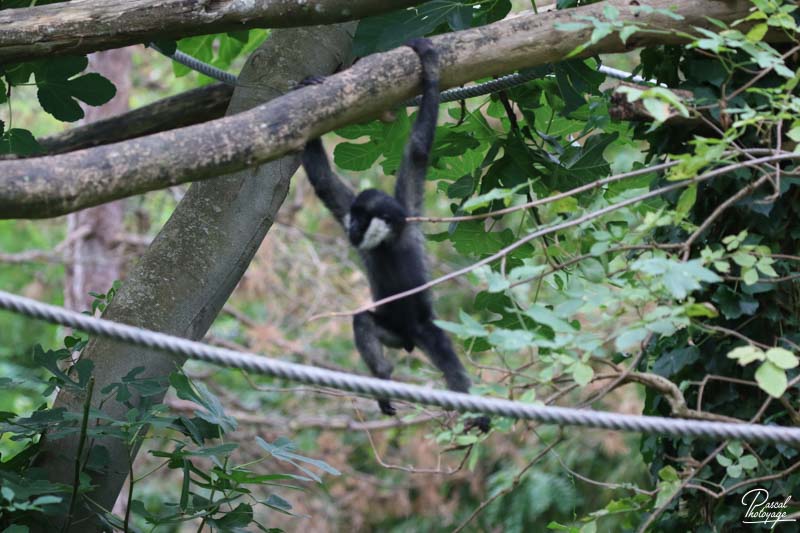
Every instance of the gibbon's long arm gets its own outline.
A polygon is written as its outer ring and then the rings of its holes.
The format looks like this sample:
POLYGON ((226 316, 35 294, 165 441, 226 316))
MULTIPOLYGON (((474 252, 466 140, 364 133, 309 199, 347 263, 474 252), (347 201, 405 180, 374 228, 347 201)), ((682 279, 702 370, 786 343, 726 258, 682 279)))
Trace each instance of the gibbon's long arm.
POLYGON ((424 185, 438 117, 439 103, 439 58, 435 49, 427 39, 416 39, 405 44, 416 51, 420 59, 423 72, 423 87, 422 98, 416 120, 413 126, 398 173, 394 197, 407 209, 409 216, 420 216, 424 198, 424 185))
POLYGON ((348 214, 354 199, 355 195, 346 183, 339 178, 332 170, 324 150, 321 140, 317 138, 312 140, 307 143, 302 155, 302 164, 317 195, 341 225, 345 226, 344 217, 348 214))

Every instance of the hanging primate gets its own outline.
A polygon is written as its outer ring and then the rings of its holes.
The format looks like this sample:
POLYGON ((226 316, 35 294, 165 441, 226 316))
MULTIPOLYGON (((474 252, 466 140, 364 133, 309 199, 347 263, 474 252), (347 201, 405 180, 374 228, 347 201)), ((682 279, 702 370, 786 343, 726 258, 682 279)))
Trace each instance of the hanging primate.
MULTIPOLYGON (((437 120, 439 103, 439 69, 437 53, 428 39, 416 39, 407 43, 419 56, 422 67, 422 99, 398 173, 394 197, 375 189, 367 189, 357 195, 332 171, 320 140, 314 139, 306 144, 302 157, 302 164, 317 195, 343 227, 352 245, 357 249, 365 268, 373 298, 377 300, 415 288, 427 282, 428 278, 423 236, 417 225, 406 223, 406 216, 420 216, 424 198, 424 184, 437 120)), ((435 324, 430 291, 425 291, 382 305, 373 312, 362 312, 352 318, 356 348, 374 376, 389 380, 394 366, 383 356, 383 345, 410 351, 415 347, 421 348, 443 373, 449 389, 468 393, 470 380, 446 333, 435 324)), ((488 432, 489 422, 488 416, 471 419, 470 425, 488 432)), ((382 412, 394 416, 395 410, 388 399, 379 399, 378 403, 382 412)), ((321 83, 323 78, 309 78, 300 85, 321 83)))

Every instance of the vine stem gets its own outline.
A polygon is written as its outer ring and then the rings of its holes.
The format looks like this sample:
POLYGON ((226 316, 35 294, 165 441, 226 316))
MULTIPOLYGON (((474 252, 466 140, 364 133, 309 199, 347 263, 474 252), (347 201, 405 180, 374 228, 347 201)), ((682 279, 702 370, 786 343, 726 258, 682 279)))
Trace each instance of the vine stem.
POLYGON ((87 438, 89 415, 95 382, 94 375, 89 379, 86 391, 86 396, 83 407, 82 420, 77 453, 75 459, 75 466, 72 491, 67 519, 62 531, 68 531, 72 522, 77 501, 80 482, 80 475, 82 468, 82 459, 87 438))

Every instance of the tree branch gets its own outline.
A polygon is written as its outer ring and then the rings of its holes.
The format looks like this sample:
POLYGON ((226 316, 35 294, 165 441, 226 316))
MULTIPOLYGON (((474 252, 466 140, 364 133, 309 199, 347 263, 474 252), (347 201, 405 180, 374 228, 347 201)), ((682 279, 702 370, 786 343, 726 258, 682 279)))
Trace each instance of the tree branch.
MULTIPOLYGON (((143 137, 129 141, 55 156, 0 162, 0 218, 35 218, 52 217, 127 196, 190 181, 201 180, 256 165, 301 148, 307 140, 339 127, 370 118, 415 94, 419 78, 419 60, 409 48, 402 47, 385 53, 368 56, 349 69, 327 78, 323 84, 306 87, 243 113, 206 123, 143 137)), ((651 8, 673 9, 684 18, 678 21, 657 13, 645 16, 638 6, 624 0, 616 0, 563 11, 524 15, 485 26, 433 38, 441 57, 443 87, 449 87, 479 78, 561 60, 579 45, 588 42, 593 28, 569 32, 554 31, 553 25, 591 17, 602 18, 605 5, 614 3, 620 10, 619 20, 647 24, 652 28, 671 28, 676 31, 691 32, 695 26, 710 27, 709 18, 730 21, 746 16, 750 3, 745 0, 710 0, 699 4, 691 1, 651 0, 651 8)), ((680 42, 681 38, 670 33, 638 32, 624 45, 617 36, 609 36, 584 51, 584 55, 619 52, 647 44, 680 42)), ((289 87, 297 80, 284 80, 289 87)))
POLYGON ((120 115, 74 128, 56 135, 39 139, 40 144, 48 155, 59 154, 86 148, 118 142, 168 130, 192 125, 223 117, 234 90, 232 86, 219 83, 198 88, 157 101, 153 103, 120 115))
MULTIPOLYGON (((125 282, 103 314, 108 319, 195 339, 202 338, 237 284, 271 225, 288 189, 290 180, 299 164, 297 156, 287 158, 210 181, 193 184, 153 242, 127 274, 125 282)), ((281 80, 331 73, 348 57, 354 24, 275 30, 259 50, 251 56, 242 71, 243 80, 270 86, 281 80)), ((80 356, 93 362, 97 390, 101 390, 138 367, 146 367, 144 376, 160 378, 175 370, 183 361, 159 350, 148 350, 107 339, 93 338, 80 356)), ((85 472, 91 477, 92 490, 81 495, 103 509, 111 509, 128 474, 128 460, 135 455, 139 444, 108 437, 96 440, 94 450, 103 445, 111 461, 103 471, 97 469, 85 472)), ((45 438, 36 461, 47 473, 50 480, 70 484, 77 450, 76 435, 62 435, 61 439, 45 438)), ((235 113, 258 104, 269 93, 239 86, 231 102, 229 113, 235 113)), ((68 389, 61 389, 55 401, 55 407, 75 411, 83 404, 68 389)), ((100 526, 82 519, 93 515, 94 507, 89 506, 76 519, 69 533, 100 530, 100 526)), ((108 400, 101 408, 108 416, 124 419, 132 406, 108 400)), ((140 397, 130 399, 134 407, 139 405, 140 397)), ((161 397, 151 396, 152 401, 161 401, 161 397)), ((53 530, 61 530, 60 524, 54 524, 53 530)), ((93 406, 99 408, 99 397, 93 406)))
POLYGON ((421 0, 387 0, 380 2, 369 0, 128 0, 84 0, 0 11, 0 64, 23 61, 60 54, 81 54, 156 40, 255 28, 295 27, 348 21, 421 3, 421 0))
MULTIPOLYGON (((54 135, 37 139, 45 153, 37 156, 60 154, 91 147, 105 145, 160 132, 201 123, 223 117, 235 88, 222 82, 196 88, 118 115, 72 128, 54 135)), ((0 161, 36 157, 37 154, 25 157, 12 154, 2 154, 0 161)))

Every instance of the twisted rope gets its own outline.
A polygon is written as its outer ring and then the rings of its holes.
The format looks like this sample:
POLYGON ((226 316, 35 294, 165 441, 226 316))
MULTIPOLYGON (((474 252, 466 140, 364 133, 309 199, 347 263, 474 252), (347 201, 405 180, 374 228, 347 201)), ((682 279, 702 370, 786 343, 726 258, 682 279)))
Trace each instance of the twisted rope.
POLYGON ((677 437, 686 436, 720 439, 739 439, 750 442, 769 442, 800 446, 800 428, 760 425, 744 423, 740 424, 609 413, 550 406, 540 406, 503 399, 483 397, 450 391, 438 390, 281 361, 253 354, 215 347, 173 336, 85 315, 23 297, 0 291, 0 309, 6 309, 19 314, 78 329, 100 336, 220 365, 312 385, 324 386, 383 398, 400 399, 422 404, 433 405, 460 412, 481 413, 554 424, 648 433, 677 437))

